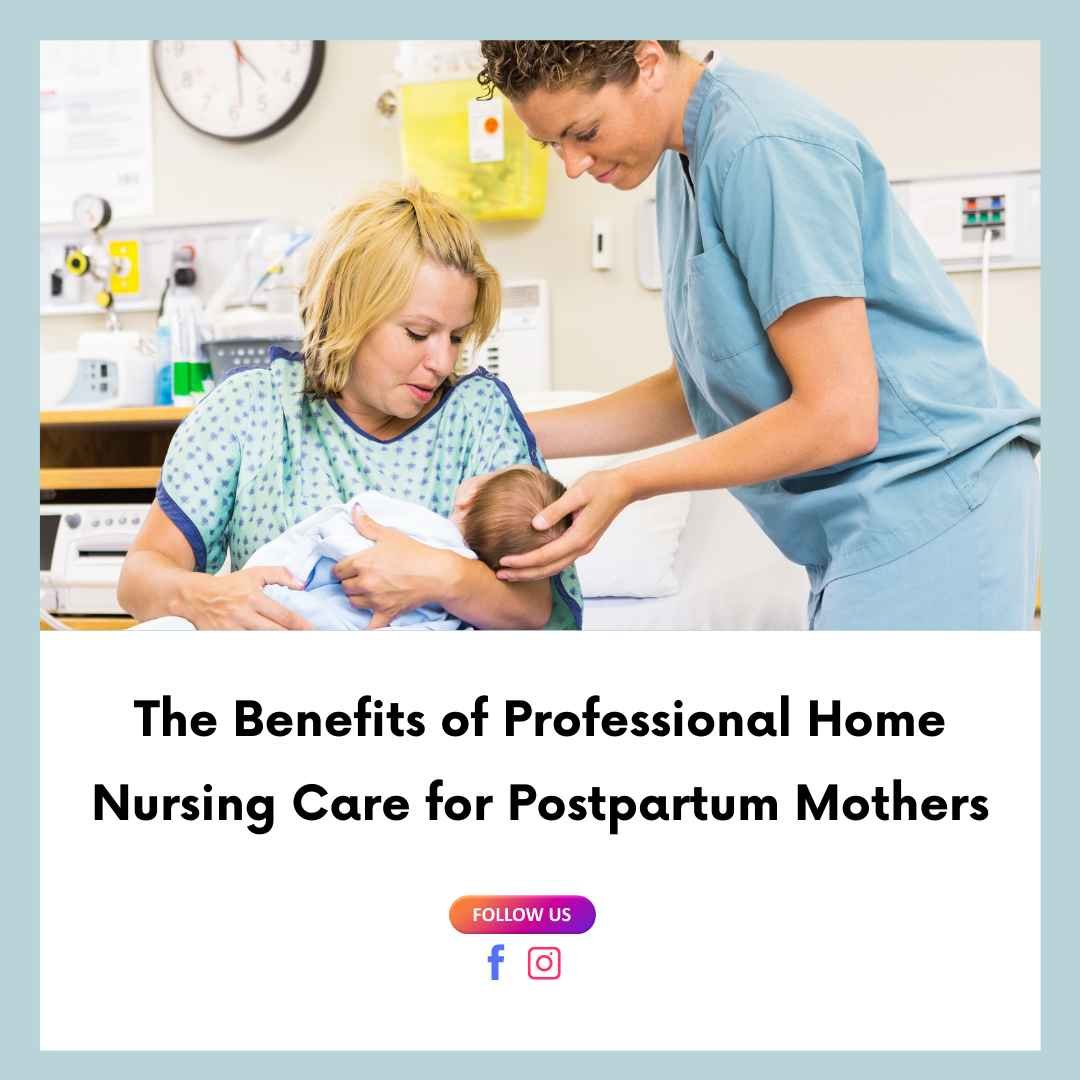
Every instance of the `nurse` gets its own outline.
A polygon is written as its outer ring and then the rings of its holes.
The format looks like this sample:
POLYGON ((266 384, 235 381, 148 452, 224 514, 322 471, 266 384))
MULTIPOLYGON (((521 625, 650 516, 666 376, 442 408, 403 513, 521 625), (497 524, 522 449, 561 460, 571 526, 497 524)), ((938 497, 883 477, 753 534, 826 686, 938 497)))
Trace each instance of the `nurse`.
POLYGON ((561 538, 527 555, 506 558, 500 577, 520 582, 550 575, 589 550, 628 503, 667 492, 728 487, 788 558, 807 567, 810 583, 808 618, 811 628, 1025 628, 1033 614, 1038 534, 1038 482, 1033 460, 1040 438, 1039 412, 1007 377, 991 367, 960 295, 891 194, 884 167, 865 138, 851 124, 781 79, 724 62, 696 63, 673 41, 485 41, 480 84, 504 92, 534 138, 555 149, 570 179, 584 176, 629 192, 655 171, 664 307, 674 362, 670 369, 597 401, 528 417, 547 458, 627 452, 698 433, 700 442, 624 466, 587 475, 535 521, 538 527, 573 513, 573 525, 561 538))
MULTIPOLYGON (((304 588, 284 567, 244 566, 253 553, 300 520, 366 489, 412 501, 448 518, 462 482, 522 462, 544 467, 531 435, 506 386, 481 369, 458 379, 454 374, 462 343, 487 337, 499 317, 499 282, 465 218, 423 189, 392 186, 337 211, 315 244, 300 297, 306 335, 300 354, 272 348, 268 367, 232 372, 185 420, 170 444, 155 502, 124 563, 118 589, 120 603, 141 622, 173 615, 186 628, 303 629, 307 622, 263 591, 267 584, 304 588), (220 575, 227 552, 233 570, 220 575)), ((430 547, 360 515, 353 523, 375 546, 337 562, 334 570, 352 605, 373 610, 370 628, 380 628, 404 612, 432 603, 476 628, 581 629, 581 599, 575 571, 569 567, 547 582, 507 584, 476 559, 430 547)))

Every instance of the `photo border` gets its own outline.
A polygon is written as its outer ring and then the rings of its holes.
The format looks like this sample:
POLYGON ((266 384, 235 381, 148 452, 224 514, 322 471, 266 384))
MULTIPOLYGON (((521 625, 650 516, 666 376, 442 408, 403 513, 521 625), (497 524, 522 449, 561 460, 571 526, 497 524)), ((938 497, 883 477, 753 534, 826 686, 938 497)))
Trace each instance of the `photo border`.
MULTIPOLYGON (((307 12, 295 4, 275 9, 254 0, 187 0, 174 11, 155 12, 127 0, 99 6, 52 0, 9 16, 4 80, 10 157, 2 179, 10 211, 38 203, 37 108, 32 108, 40 39, 185 36, 224 37, 256 26, 261 37, 306 36, 329 39, 395 39, 423 27, 430 37, 563 34, 570 25, 581 38, 658 28, 685 39, 904 40, 1038 39, 1042 44, 1043 217, 1042 264, 1057 273, 1041 277, 1042 324, 1044 428, 1043 493, 1043 594, 1048 602, 1042 620, 1042 1051, 1038 1052, 813 1051, 566 1052, 419 1051, 293 1052, 39 1052, 38 636, 26 632, 32 618, 29 581, 17 572, 11 586, 2 642, 10 688, 0 764, 0 834, 6 865, 0 901, 3 935, 0 988, 0 1059, 8 1076, 101 1078, 278 1077, 446 1077, 616 1075, 624 1079, 715 1075, 847 1079, 1057 1077, 1080 1074, 1075 1019, 1077 955, 1077 868, 1072 769, 1080 759, 1074 704, 1065 677, 1078 652, 1064 628, 1064 612, 1075 609, 1080 575, 1072 549, 1079 522, 1076 478, 1068 470, 1080 460, 1080 423, 1063 415, 1069 401, 1080 401, 1080 367, 1070 314, 1077 301, 1067 269, 1069 254, 1080 251, 1075 194, 1080 187, 1074 103, 1080 99, 1072 25, 1048 3, 951 5, 938 0, 907 0, 899 13, 884 4, 775 0, 767 6, 683 3, 659 9, 640 0, 547 0, 530 12, 455 10, 443 0, 415 0, 404 6, 358 5, 343 13, 307 12)), ((14 252, 36 243, 37 219, 16 212, 4 276, 8 301, 10 330, 9 395, 20 407, 0 425, 0 443, 14 464, 9 497, 16 526, 2 535, 3 565, 24 568, 33 558, 29 505, 37 496, 37 473, 21 467, 38 421, 22 404, 31 401, 39 334, 36 276, 14 260, 14 252)), ((948 994, 948 987, 927 986, 927 996, 948 994)))

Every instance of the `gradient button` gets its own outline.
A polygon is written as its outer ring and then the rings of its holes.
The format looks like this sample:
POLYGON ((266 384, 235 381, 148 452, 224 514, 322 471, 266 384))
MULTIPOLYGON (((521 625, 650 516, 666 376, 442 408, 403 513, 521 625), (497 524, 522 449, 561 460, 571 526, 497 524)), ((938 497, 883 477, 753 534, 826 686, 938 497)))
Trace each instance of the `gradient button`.
POLYGON ((595 921, 595 909, 591 901, 585 897, 576 895, 466 895, 454 901, 449 911, 450 922, 457 931, 467 934, 580 934, 590 929, 595 921))

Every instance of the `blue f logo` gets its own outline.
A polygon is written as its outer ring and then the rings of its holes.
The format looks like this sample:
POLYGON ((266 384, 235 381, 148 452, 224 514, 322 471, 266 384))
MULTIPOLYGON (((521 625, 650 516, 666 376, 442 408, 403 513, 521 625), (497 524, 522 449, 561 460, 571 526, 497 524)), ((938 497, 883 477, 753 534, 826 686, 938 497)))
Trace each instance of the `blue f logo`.
POLYGON ((487 959, 490 967, 490 979, 496 982, 499 978, 499 967, 502 963, 504 959, 502 953, 504 948, 504 944, 494 944, 487 959))

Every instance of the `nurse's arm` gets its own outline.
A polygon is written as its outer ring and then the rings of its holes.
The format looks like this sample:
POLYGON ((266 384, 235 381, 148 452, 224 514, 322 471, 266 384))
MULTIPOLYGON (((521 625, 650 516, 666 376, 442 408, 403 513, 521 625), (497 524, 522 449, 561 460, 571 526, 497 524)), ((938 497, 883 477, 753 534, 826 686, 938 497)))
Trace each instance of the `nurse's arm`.
POLYGON ((548 527, 568 514, 575 513, 573 524, 560 538, 528 554, 504 557, 499 577, 507 581, 525 581, 551 575, 591 550, 614 518, 631 502, 669 492, 733 487, 780 479, 856 458, 872 451, 877 442, 878 394, 877 373, 863 299, 824 298, 794 306, 768 328, 770 341, 793 386, 790 396, 783 402, 723 432, 686 447, 612 469, 587 474, 533 521, 537 528, 548 527))
POLYGON ((526 418, 546 459, 621 453, 661 445, 693 434, 693 427, 677 372, 673 364, 670 368, 613 393, 589 402, 557 409, 530 413, 526 418))
POLYGON ((693 446, 656 457, 657 469, 650 470, 648 461, 628 464, 626 471, 634 500, 667 491, 740 486, 784 478, 858 458, 874 450, 878 437, 878 377, 864 302, 861 298, 821 298, 793 306, 767 329, 770 342, 791 383, 791 394, 785 401, 693 446))

